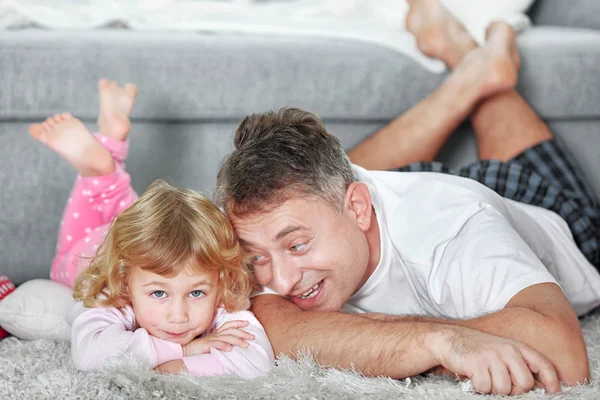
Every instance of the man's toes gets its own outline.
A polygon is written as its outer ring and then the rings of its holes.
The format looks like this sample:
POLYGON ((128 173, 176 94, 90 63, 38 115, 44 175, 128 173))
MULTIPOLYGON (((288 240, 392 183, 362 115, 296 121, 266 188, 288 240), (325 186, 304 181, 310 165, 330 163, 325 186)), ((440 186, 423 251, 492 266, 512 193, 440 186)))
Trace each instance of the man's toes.
POLYGON ((486 41, 490 39, 489 38, 493 30, 493 27, 494 21, 489 24, 488 25, 485 30, 485 37, 486 41))
POLYGON ((517 49, 515 48, 512 52, 512 58, 517 70, 519 70, 521 66, 521 58, 519 53, 517 49))

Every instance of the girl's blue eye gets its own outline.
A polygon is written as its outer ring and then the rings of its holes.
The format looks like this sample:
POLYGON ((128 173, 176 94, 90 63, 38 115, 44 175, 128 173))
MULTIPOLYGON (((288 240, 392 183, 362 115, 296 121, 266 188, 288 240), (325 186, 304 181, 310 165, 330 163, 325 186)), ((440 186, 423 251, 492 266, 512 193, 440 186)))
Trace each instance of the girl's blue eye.
POLYGON ((159 291, 154 291, 151 295, 156 298, 163 298, 167 295, 166 294, 164 291, 158 290, 159 291))
POLYGON ((252 259, 253 262, 257 262, 262 261, 260 260, 264 258, 264 256, 258 255, 257 256, 253 256, 252 259))
POLYGON ((203 296, 204 294, 204 292, 200 290, 194 290, 190 292, 190 296, 194 298, 198 298, 203 296))

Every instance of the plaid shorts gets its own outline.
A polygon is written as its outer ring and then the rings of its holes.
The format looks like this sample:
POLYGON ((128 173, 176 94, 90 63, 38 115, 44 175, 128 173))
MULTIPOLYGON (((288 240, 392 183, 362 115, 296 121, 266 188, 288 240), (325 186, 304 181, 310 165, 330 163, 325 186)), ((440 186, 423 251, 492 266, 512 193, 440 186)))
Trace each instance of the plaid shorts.
POLYGON ((545 208, 559 214, 567 223, 579 248, 591 263, 600 271, 600 213, 598 199, 585 179, 582 171, 563 143, 555 138, 544 142, 526 150, 507 162, 495 160, 481 160, 461 168, 448 168, 439 162, 417 162, 398 169, 404 172, 438 172, 456 175, 473 179, 492 189, 503 197, 524 203, 545 208))

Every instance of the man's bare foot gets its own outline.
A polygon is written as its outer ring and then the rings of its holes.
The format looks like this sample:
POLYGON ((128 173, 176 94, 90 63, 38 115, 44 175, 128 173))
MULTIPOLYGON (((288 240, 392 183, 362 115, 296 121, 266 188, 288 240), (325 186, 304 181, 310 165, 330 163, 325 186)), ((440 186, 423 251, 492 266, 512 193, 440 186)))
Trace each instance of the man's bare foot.
POLYGON ((107 149, 97 142, 90 132, 80 120, 73 117, 67 113, 55 115, 46 119, 43 123, 37 124, 33 124, 29 127, 29 131, 34 138, 43 143, 56 152, 69 162, 83 176, 100 176, 107 175, 113 172, 115 168, 113 158, 107 149))
POLYGON ((133 108, 137 94, 137 87, 133 84, 127 83, 122 90, 116 82, 105 79, 101 79, 98 84, 100 104, 100 111, 98 121, 99 132, 104 135, 122 141, 126 139, 131 127, 130 119, 129 117, 133 108))
POLYGON ((516 45, 516 34, 513 27, 508 23, 501 21, 493 21, 486 29, 486 42, 495 42, 494 46, 501 48, 508 46, 508 52, 518 72, 521 66, 521 60, 519 52, 516 45))
POLYGON ((449 79, 468 90, 474 102, 490 96, 494 94, 512 89, 516 86, 518 77, 518 69, 520 62, 515 42, 515 34, 512 26, 504 22, 494 22, 488 29, 488 36, 485 46, 474 50, 467 54, 456 68, 449 79))
POLYGON ((439 0, 407 0, 410 8, 406 18, 406 29, 414 34, 417 42, 417 46, 422 53, 430 57, 443 61, 450 69, 454 69, 468 52, 477 47, 477 45, 460 22, 448 11, 443 7, 439 0))

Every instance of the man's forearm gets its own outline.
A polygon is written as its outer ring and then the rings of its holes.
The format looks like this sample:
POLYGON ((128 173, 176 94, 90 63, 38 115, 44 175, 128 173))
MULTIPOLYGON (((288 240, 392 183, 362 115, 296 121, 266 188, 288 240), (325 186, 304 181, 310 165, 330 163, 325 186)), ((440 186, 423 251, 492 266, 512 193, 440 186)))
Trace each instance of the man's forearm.
POLYGON ((547 357, 555 366, 562 382, 571 386, 589 379, 589 370, 581 366, 587 365, 587 353, 583 342, 580 338, 581 334, 578 330, 570 329, 555 319, 526 308, 513 307, 504 309, 494 313, 472 319, 458 320, 433 318, 417 316, 409 316, 369 315, 369 319, 375 319, 393 324, 403 322, 434 323, 460 326, 519 341, 547 357))
POLYGON ((459 325, 519 341, 544 355, 554 364, 560 380, 570 386, 584 383, 590 379, 588 364, 587 353, 580 330, 571 328, 559 320, 541 314, 533 310, 519 307, 513 307, 504 309, 495 313, 470 320, 456 321, 459 325))
POLYGON ((438 329, 444 329, 443 326, 427 322, 423 323, 401 322, 390 324, 341 313, 327 312, 297 311, 293 305, 285 312, 273 312, 271 304, 263 304, 259 307, 252 307, 255 314, 264 327, 271 342, 276 355, 285 354, 294 358, 304 349, 310 351, 321 365, 348 368, 355 367, 366 375, 375 376, 384 375, 399 379, 420 374, 439 364, 427 349, 428 341, 437 334, 438 329))

